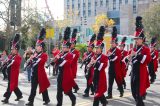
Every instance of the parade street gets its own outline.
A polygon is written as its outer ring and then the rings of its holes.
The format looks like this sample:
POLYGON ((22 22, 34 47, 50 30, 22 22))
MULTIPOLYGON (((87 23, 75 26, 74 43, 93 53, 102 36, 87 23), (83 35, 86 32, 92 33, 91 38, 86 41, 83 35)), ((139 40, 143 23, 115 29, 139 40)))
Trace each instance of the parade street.
MULTIPOLYGON (((114 84, 113 91, 113 99, 108 100, 109 102, 108 106, 134 106, 135 104, 135 102, 132 97, 130 89, 130 78, 127 74, 126 83, 127 81, 127 89, 125 89, 124 97, 120 98, 119 96, 119 92, 117 90, 117 86, 118 85, 114 84)), ((14 101, 16 98, 17 97, 13 93, 10 99, 9 104, 6 104, 0 103, 0 106, 4 105, 5 106, 24 106, 27 101, 28 103, 28 97, 30 93, 30 83, 28 83, 26 76, 24 73, 21 73, 19 79, 19 88, 22 90, 23 94, 23 99, 18 102, 14 101)), ((146 100, 144 101, 146 106, 160 106, 160 100, 159 102, 160 94, 160 69, 159 67, 159 71, 157 74, 157 79, 154 84, 153 83, 149 89, 148 88, 146 100)), ((77 103, 76 106, 92 106, 93 100, 93 96, 88 97, 90 98, 85 98, 82 96, 85 88, 86 86, 86 81, 84 77, 83 71, 84 70, 79 68, 78 71, 78 76, 76 81, 78 84, 80 88, 80 89, 76 95, 77 99, 77 103)), ((48 92, 49 92, 49 94, 51 102, 48 106, 56 106, 57 101, 56 98, 56 92, 57 90, 56 85, 57 83, 56 78, 57 77, 49 76, 51 84, 51 85, 48 92)), ((4 99, 3 98, 3 95, 6 89, 7 85, 7 81, 3 81, 2 78, 2 74, 0 74, 0 100, 4 99)), ((40 96, 37 89, 37 93, 34 104, 36 106, 43 106, 43 103, 41 95, 40 96)), ((63 106, 71 106, 71 103, 68 97, 66 96, 64 96, 63 102, 63 106)), ((106 71, 107 73, 107 68, 106 71)), ((47 72, 48 74, 48 69, 47 72)), ((107 91, 106 94, 107 96, 107 91)), ((128 73, 129 75, 129 72, 128 73)))

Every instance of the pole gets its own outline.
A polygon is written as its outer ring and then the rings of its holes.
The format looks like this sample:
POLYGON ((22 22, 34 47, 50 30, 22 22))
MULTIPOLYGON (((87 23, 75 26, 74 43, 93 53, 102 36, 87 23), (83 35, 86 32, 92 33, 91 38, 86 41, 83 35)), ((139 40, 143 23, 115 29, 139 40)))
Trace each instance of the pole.
MULTIPOLYGON (((48 50, 49 60, 49 64, 51 62, 50 59, 50 38, 48 39, 49 41, 49 46, 48 50)), ((49 68, 49 77, 50 75, 50 66, 49 68)))

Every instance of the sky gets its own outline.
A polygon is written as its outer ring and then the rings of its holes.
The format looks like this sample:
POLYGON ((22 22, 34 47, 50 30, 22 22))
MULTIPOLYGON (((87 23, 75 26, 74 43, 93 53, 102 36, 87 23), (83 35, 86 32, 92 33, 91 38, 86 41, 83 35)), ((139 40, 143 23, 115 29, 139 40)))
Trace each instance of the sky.
MULTIPOLYGON (((47 0, 48 2, 49 7, 52 13, 54 18, 57 19, 58 16, 61 20, 63 18, 64 10, 64 0, 47 0)), ((36 0, 38 1, 37 4, 39 8, 43 7, 41 8, 46 7, 45 0, 36 0)))
MULTIPOLYGON (((58 19, 63 19, 64 13, 64 0, 47 0, 48 2, 48 3, 50 10, 51 11, 54 18, 55 19, 57 19, 58 16, 58 19)), ((37 0, 37 7, 38 9, 42 9, 46 7, 45 0, 37 0)), ((1 31, 4 27, 4 22, 1 18, 0 20, 0 29, 1 31)), ((2 10, 5 8, 1 5, 0 4, 0 9, 2 10)), ((36 0, 27 0, 31 2, 33 1, 34 3, 32 4, 34 4, 36 0)))

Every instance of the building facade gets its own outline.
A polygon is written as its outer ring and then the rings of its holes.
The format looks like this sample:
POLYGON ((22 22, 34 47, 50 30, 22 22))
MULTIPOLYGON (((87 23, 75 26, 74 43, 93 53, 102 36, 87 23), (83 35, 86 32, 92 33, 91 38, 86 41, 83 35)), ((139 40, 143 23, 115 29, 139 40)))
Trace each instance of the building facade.
POLYGON ((118 29, 119 34, 126 35, 131 35, 135 31, 134 26, 135 28, 134 22, 135 24, 135 18, 137 15, 141 15, 144 11, 146 9, 152 4, 155 3, 160 2, 160 0, 64 0, 64 18, 67 19, 71 19, 73 22, 72 27, 77 27, 82 33, 82 35, 86 36, 90 34, 88 30, 87 29, 91 28, 91 27, 95 22, 95 16, 97 16, 99 14, 105 13, 108 17, 113 19, 116 23, 116 25, 118 29))

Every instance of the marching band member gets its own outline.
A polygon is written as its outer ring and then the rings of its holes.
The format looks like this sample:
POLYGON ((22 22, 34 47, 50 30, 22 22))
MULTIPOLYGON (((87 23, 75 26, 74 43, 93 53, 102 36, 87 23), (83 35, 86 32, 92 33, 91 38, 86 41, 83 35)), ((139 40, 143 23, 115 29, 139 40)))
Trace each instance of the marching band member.
POLYGON ((94 75, 93 80, 95 93, 94 97, 93 106, 99 106, 99 102, 103 105, 101 106, 105 106, 109 103, 108 102, 105 97, 104 94, 107 90, 107 82, 105 69, 107 66, 108 60, 107 56, 106 56, 103 54, 102 53, 104 47, 103 38, 103 37, 105 33, 105 27, 103 26, 101 26, 99 30, 98 36, 97 37, 96 50, 95 55, 91 60, 91 61, 88 65, 89 68, 93 66, 94 68, 94 75))
POLYGON ((126 62, 123 61, 124 59, 128 54, 128 53, 125 49, 124 51, 125 45, 125 43, 127 39, 128 38, 124 37, 123 38, 120 45, 121 57, 121 69, 123 72, 123 85, 125 90, 126 88, 126 84, 125 79, 127 72, 128 68, 126 62))
POLYGON ((12 92, 14 91, 15 95, 16 93, 17 99, 14 100, 17 101, 18 101, 23 98, 22 93, 19 88, 18 85, 19 71, 21 62, 21 58, 19 54, 18 53, 20 47, 19 43, 20 45, 20 35, 18 34, 16 34, 14 40, 12 42, 11 53, 11 57, 10 55, 8 62, 7 60, 7 64, 6 68, 7 66, 8 80, 8 85, 7 90, 4 95, 5 99, 1 101, 4 103, 8 103, 12 92))
POLYGON ((92 94, 90 95, 94 95, 93 80, 94 69, 93 65, 92 67, 88 69, 87 66, 90 62, 92 57, 94 56, 94 51, 93 53, 94 46, 94 42, 96 38, 96 37, 95 33, 90 40, 90 41, 88 45, 88 51, 83 55, 87 55, 86 56, 83 61, 84 64, 85 62, 85 71, 84 69, 86 79, 87 81, 87 86, 84 92, 86 94, 82 95, 85 97, 89 97, 89 90, 91 89, 92 94))
POLYGON ((130 59, 132 63, 131 78, 131 89, 133 97, 134 98, 136 102, 136 106, 144 106, 143 98, 146 94, 146 91, 147 89, 150 85, 149 80, 149 76, 147 68, 147 64, 149 63, 151 58, 150 53, 150 52, 147 47, 143 45, 143 44, 145 37, 144 33, 143 32, 142 17, 138 16, 136 19, 136 27, 135 38, 136 44, 135 48, 131 51, 129 57, 129 61, 130 59))
MULTIPOLYGON (((73 55, 73 59, 72 63, 71 67, 72 65, 72 69, 74 80, 76 78, 77 74, 77 70, 78 60, 80 56, 80 52, 79 51, 75 49, 76 41, 77 29, 74 29, 72 35, 71 42, 70 51, 73 55)), ((74 93, 78 93, 76 92, 80 89, 79 88, 77 84, 73 87, 75 91, 74 92, 74 93)), ((75 83, 76 83, 76 82, 75 81, 75 83)))
POLYGON ((57 59, 56 63, 59 67, 59 70, 57 80, 57 102, 58 100, 57 106, 62 106, 63 96, 63 92, 70 97, 70 98, 72 102, 72 106, 75 106, 76 104, 76 98, 74 94, 72 93, 72 89, 75 85, 74 76, 73 78, 72 66, 73 56, 70 51, 69 53, 70 47, 70 43, 69 39, 70 33, 70 29, 71 28, 67 27, 64 33, 64 39, 62 47, 63 51, 63 53, 62 53, 56 57, 57 59))
POLYGON ((47 105, 50 101, 47 88, 49 88, 50 84, 49 80, 45 71, 45 70, 44 66, 46 62, 48 57, 47 58, 47 54, 44 52, 45 46, 44 39, 46 32, 46 31, 43 27, 40 33, 38 41, 37 39, 36 48, 36 53, 30 57, 30 63, 32 67, 31 85, 31 90, 30 95, 28 99, 29 102, 25 105, 29 106, 33 106, 34 100, 34 99, 36 95, 37 86, 39 85, 39 93, 42 93, 42 97, 44 102, 43 105, 47 105))
POLYGON ((121 67, 121 63, 120 65, 121 59, 121 52, 117 47, 118 38, 117 37, 117 31, 116 27, 113 27, 112 37, 111 46, 110 50, 107 53, 107 57, 108 55, 110 65, 109 66, 109 73, 108 71, 109 81, 108 94, 109 95, 105 98, 110 99, 112 98, 112 89, 114 81, 115 80, 118 86, 118 90, 120 91, 120 97, 123 97, 123 94, 124 92, 122 84, 123 84, 123 73, 120 67, 121 67))
MULTIPOLYGON (((60 53, 60 50, 58 49, 58 45, 57 43, 55 47, 52 51, 52 54, 54 58, 60 53)), ((54 62, 52 63, 53 67, 53 76, 56 76, 58 73, 58 67, 55 63, 54 65, 54 62)))
POLYGON ((153 83, 155 81, 156 77, 156 73, 158 69, 158 51, 156 50, 157 38, 155 37, 153 37, 151 41, 150 47, 151 53, 151 58, 152 56, 151 61, 148 66, 149 70, 150 78, 151 76, 150 83, 153 83))

